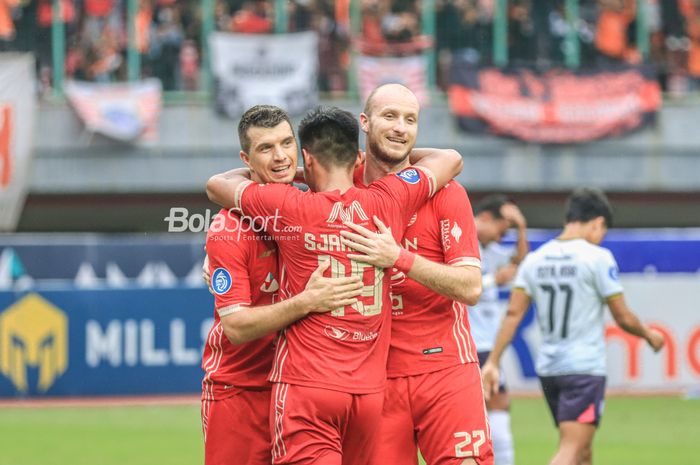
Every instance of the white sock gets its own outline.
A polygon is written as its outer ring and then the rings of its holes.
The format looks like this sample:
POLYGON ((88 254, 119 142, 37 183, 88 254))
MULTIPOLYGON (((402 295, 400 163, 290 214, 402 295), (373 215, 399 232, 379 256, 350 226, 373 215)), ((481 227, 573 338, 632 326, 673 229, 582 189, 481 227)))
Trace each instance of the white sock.
POLYGON ((497 410, 488 412, 495 459, 495 465, 514 465, 514 456, 513 439, 510 426, 510 415, 508 411, 497 410))

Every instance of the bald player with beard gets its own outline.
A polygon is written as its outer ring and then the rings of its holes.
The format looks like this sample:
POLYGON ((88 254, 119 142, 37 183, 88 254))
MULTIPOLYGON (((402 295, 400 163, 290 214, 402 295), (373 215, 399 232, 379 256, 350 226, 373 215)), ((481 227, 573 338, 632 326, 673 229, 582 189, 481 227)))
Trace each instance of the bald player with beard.
MULTIPOLYGON (((343 232, 344 243, 358 252, 350 258, 377 266, 390 266, 403 253, 415 254, 415 261, 408 273, 395 273, 392 280, 392 334, 387 369, 388 382, 379 433, 382 440, 375 449, 371 464, 417 464, 417 447, 429 465, 481 465, 493 463, 493 452, 483 395, 477 353, 470 332, 466 305, 476 305, 481 293, 481 276, 479 248, 471 205, 465 189, 457 182, 451 181, 414 215, 399 246, 385 226, 377 221, 380 235, 352 224, 353 233, 343 232)), ((367 138, 364 166, 356 172, 355 184, 368 186, 385 175, 403 170, 410 166, 409 155, 415 143, 418 128, 419 104, 414 94, 403 85, 389 84, 376 88, 369 97, 359 120, 367 138)), ((415 149, 413 158, 422 151, 415 149)))

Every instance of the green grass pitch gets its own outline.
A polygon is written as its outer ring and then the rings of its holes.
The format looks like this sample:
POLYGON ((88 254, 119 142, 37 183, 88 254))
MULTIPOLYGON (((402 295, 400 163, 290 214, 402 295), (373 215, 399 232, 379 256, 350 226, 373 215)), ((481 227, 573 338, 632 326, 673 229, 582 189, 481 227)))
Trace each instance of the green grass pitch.
MULTIPOLYGON (((202 463, 202 440, 198 405, 178 406, 20 408, 0 407, 0 465, 190 465, 202 463)), ((700 439, 700 400, 685 400, 669 397, 616 397, 608 399, 602 425, 594 444, 594 464, 601 465, 687 465, 699 463, 700 439)), ((542 399, 514 399, 512 415, 518 465, 545 465, 556 447, 557 436, 542 399)))

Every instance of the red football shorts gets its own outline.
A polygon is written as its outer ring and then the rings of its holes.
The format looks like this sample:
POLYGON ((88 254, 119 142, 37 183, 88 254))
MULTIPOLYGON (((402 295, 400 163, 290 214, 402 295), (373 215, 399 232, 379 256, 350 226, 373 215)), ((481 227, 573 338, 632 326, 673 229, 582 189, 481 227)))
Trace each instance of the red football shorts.
POLYGON ((268 415, 270 406, 271 390, 261 390, 238 389, 233 396, 217 401, 202 400, 202 419, 205 443, 205 465, 228 465, 232 464, 249 465, 270 465, 271 461, 270 446, 270 435, 268 415))
POLYGON ((382 409, 383 393, 365 394, 351 394, 325 389, 278 383, 273 385, 273 397, 270 407, 270 430, 272 434, 272 464, 316 465, 367 465, 373 446, 377 439, 376 433, 382 409))
POLYGON ((389 379, 385 396, 381 422, 378 435, 382 439, 376 444, 370 465, 396 464, 417 465, 417 446, 429 465, 458 465, 468 458, 474 458, 479 465, 493 465, 494 461, 491 438, 483 395, 480 370, 478 364, 470 363, 420 375, 389 379))

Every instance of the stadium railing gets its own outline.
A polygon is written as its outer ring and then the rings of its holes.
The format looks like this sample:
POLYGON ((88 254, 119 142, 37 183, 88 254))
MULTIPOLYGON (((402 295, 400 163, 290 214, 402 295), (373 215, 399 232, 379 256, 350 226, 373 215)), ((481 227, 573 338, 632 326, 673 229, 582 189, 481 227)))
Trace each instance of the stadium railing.
MULTIPOLYGON (((201 18, 199 37, 200 76, 196 90, 166 92, 166 101, 197 100, 207 98, 212 90, 212 77, 209 63, 210 57, 207 36, 216 29, 216 6, 214 0, 202 0, 199 4, 199 14, 201 18)), ((53 97, 62 98, 65 78, 66 50, 66 26, 61 19, 64 2, 60 0, 51 0, 53 4, 51 34, 52 81, 53 97)), ((499 67, 507 66, 513 59, 509 54, 509 8, 514 4, 506 0, 494 0, 491 27, 491 54, 488 61, 499 67)), ((426 60, 428 86, 432 92, 440 92, 437 86, 437 29, 435 0, 426 0, 421 3, 419 14, 421 36, 432 38, 432 46, 425 47, 422 52, 426 60)), ((581 67, 581 42, 575 25, 579 24, 581 0, 564 0, 563 14, 567 27, 562 48, 565 66, 574 69, 581 67)), ((136 22, 139 6, 138 0, 126 0, 126 19, 128 43, 126 49, 126 78, 131 82, 142 77, 143 57, 136 45, 137 37, 136 22)), ((635 0, 634 45, 642 60, 650 60, 650 48, 649 5, 645 0, 635 0)), ((349 11, 340 15, 336 4, 336 14, 348 19, 350 32, 353 37, 362 37, 362 6, 360 0, 347 0, 342 3, 349 11)), ((274 33, 286 33, 290 22, 287 0, 270 0, 274 6, 274 33)), ((352 98, 357 96, 352 62, 348 68, 348 91, 352 98)))

